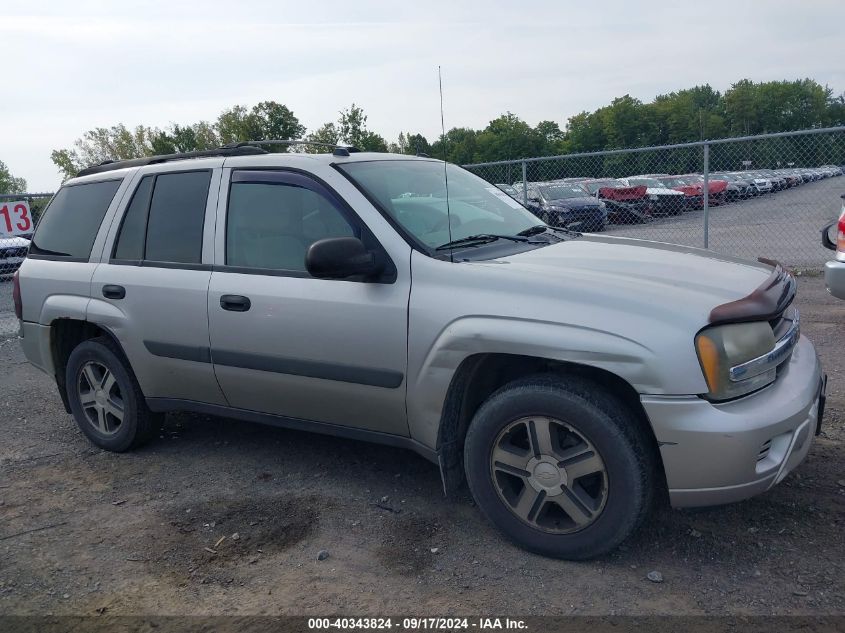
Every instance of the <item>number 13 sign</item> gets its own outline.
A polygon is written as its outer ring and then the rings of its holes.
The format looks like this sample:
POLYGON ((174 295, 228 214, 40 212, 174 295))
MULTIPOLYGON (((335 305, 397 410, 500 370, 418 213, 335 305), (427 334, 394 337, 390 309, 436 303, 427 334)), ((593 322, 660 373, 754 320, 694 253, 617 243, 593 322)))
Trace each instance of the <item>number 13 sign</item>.
POLYGON ((0 202, 0 235, 4 234, 17 235, 31 233, 33 229, 33 225, 30 212, 29 204, 23 200, 16 202, 0 202))

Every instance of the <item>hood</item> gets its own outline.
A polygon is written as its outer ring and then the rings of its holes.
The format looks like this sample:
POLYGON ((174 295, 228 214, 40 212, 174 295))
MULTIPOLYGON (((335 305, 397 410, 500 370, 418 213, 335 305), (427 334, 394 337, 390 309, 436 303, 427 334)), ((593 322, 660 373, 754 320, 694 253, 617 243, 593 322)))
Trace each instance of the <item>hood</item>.
POLYGON ((578 208, 593 207, 598 208, 601 206, 600 202, 595 198, 586 196, 584 197, 552 200, 548 202, 548 206, 554 208, 578 208))
POLYGON ((649 195, 663 195, 680 196, 684 193, 676 190, 664 187, 650 187, 645 191, 649 195))
POLYGON ((684 324, 696 331, 708 323, 710 314, 714 307, 746 297, 766 280, 773 271, 770 266, 691 247, 626 238, 586 235, 580 238, 502 258, 495 261, 509 264, 497 268, 522 277, 526 286, 536 285, 535 293, 561 292, 568 300, 581 302, 586 310, 603 305, 612 306, 612 310, 652 321, 665 321, 674 327, 684 324))

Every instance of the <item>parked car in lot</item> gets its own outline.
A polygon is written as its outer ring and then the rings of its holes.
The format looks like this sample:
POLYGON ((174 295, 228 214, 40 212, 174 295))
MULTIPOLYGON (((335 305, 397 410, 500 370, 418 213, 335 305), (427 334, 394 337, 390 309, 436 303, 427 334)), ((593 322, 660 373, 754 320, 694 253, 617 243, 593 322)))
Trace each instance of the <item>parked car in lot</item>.
POLYGON ((734 174, 721 172, 717 172, 712 175, 713 178, 725 181, 727 185, 725 190, 727 201, 745 200, 752 195, 752 186, 750 182, 734 174))
POLYGON ((751 182, 757 195, 773 192, 773 187, 772 182, 767 178, 760 174, 755 172, 741 172, 739 175, 751 182))
MULTIPOLYGON (((727 191, 728 181, 711 174, 708 178, 708 204, 717 205, 725 203, 727 199, 727 191)), ((691 185, 696 185, 700 186, 703 192, 704 179, 702 175, 698 174, 689 174, 678 177, 682 180, 691 185)))
MULTIPOLYGON (((835 252, 835 259, 825 264, 825 279, 827 288, 832 295, 841 299, 845 299, 845 201, 838 220, 822 229, 822 245, 835 252)), ((843 200, 845 200, 845 195, 842 195, 843 200)))
POLYGON ((820 426, 825 381, 813 345, 800 334, 793 277, 778 265, 745 261, 690 247, 578 233, 546 225, 513 200, 468 171, 427 158, 336 149, 330 154, 267 153, 249 144, 206 152, 122 161, 85 169, 52 197, 13 285, 25 357, 55 380, 63 403, 89 441, 106 450, 124 452, 155 436, 162 412, 185 410, 367 440, 413 449, 439 466, 446 490, 454 491, 465 478, 478 507, 507 537, 526 549, 552 556, 583 560, 613 549, 637 528, 658 496, 677 506, 717 505, 754 496, 773 487, 804 459, 820 426))
POLYGON ((30 244, 30 240, 19 236, 4 236, 0 235, 0 276, 9 275, 13 274, 23 262, 30 244))
POLYGON ((644 176, 634 176, 627 178, 622 178, 618 180, 630 187, 645 186, 651 214, 656 215, 676 215, 682 213, 686 208, 685 195, 681 192, 667 187, 661 182, 655 178, 644 176))
POLYGON ((606 203, 609 221, 615 224, 634 224, 651 220, 650 203, 647 197, 647 186, 627 186, 623 181, 613 179, 582 180, 581 185, 592 195, 606 203))
POLYGON ((656 178, 665 186, 683 193, 685 196, 685 208, 690 209, 699 209, 703 207, 703 186, 701 183, 691 182, 679 176, 664 176, 656 178))
POLYGON ((528 192, 529 209, 549 226, 568 227, 575 230, 591 232, 605 230, 608 220, 608 213, 606 204, 592 195, 578 183, 556 182, 530 183, 527 188, 528 192))

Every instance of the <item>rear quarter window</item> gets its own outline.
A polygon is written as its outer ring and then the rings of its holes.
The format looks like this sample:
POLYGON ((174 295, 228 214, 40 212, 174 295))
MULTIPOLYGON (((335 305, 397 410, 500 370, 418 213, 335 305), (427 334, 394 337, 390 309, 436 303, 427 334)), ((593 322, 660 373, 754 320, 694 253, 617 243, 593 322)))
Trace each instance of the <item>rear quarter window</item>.
POLYGON ((30 247, 30 254, 61 257, 73 259, 87 260, 90 256, 92 247, 104 216, 122 181, 121 179, 65 186, 58 192, 50 203, 37 228, 30 247))

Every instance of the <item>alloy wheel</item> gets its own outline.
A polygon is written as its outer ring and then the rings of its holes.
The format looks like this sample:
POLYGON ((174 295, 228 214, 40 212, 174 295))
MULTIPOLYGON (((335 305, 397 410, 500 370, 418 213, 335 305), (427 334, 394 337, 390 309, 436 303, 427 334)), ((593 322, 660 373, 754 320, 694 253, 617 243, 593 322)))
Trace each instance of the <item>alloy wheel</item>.
POLYGON ((607 500, 608 480, 605 463, 596 448, 585 436, 570 425, 554 418, 537 416, 520 418, 508 424, 498 435, 490 455, 490 467, 494 486, 501 500, 522 521, 532 527, 550 533, 563 534, 577 532, 592 524, 601 514, 607 500))
POLYGON ((80 369, 77 381, 77 394, 86 420, 103 435, 112 435, 117 433, 124 418, 124 402, 120 387, 113 373, 104 365, 96 361, 88 361, 80 369))

